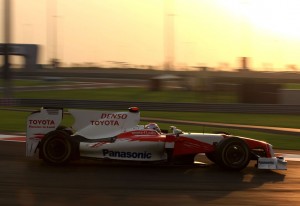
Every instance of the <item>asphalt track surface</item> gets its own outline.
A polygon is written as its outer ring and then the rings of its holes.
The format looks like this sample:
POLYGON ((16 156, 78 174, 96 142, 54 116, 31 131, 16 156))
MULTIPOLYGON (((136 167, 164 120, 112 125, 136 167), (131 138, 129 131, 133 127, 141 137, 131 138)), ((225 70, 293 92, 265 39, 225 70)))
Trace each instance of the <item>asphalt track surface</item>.
MULTIPOLYGON (((0 141, 0 205, 22 205, 26 206, 37 205, 113 205, 170 205, 174 206, 181 205, 294 205, 300 205, 300 162, 288 162, 288 170, 281 171, 259 170, 254 167, 254 161, 245 169, 239 172, 231 172, 222 170, 213 164, 209 163, 205 166, 190 167, 186 166, 163 166, 143 164, 130 164, 110 163, 91 160, 82 160, 63 167, 55 167, 47 165, 37 158, 25 158, 25 143, 0 141)), ((204 161, 203 157, 199 158, 204 161)))

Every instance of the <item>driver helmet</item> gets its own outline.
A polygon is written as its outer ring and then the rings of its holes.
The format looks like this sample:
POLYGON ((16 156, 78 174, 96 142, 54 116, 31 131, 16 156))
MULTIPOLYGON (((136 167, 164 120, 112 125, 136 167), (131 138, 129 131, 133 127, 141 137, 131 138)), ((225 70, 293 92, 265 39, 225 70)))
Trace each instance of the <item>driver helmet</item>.
POLYGON ((145 129, 152 129, 160 133, 161 133, 161 131, 159 127, 156 123, 150 123, 146 125, 145 124, 145 129))

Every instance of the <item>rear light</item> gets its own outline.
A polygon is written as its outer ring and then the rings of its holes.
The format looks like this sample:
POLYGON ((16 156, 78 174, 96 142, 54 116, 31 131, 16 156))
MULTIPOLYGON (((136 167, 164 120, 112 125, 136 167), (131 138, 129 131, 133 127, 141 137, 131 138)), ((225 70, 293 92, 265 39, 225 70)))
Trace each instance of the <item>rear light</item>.
POLYGON ((139 108, 137 107, 132 107, 128 108, 129 110, 129 112, 136 113, 140 112, 139 111, 139 108))

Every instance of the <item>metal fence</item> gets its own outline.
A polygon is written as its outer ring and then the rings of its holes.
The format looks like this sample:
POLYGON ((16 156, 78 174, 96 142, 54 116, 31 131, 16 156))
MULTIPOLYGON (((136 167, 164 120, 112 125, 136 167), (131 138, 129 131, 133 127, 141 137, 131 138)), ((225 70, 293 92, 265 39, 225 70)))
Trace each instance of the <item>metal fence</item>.
POLYGON ((268 104, 214 104, 192 103, 176 103, 154 102, 114 101, 81 100, 73 100, 51 99, 0 99, 0 106, 15 107, 51 107, 70 108, 99 109, 122 110, 134 106, 139 107, 141 111, 170 111, 193 112, 205 112, 228 113, 246 113, 269 114, 300 114, 300 105, 290 105, 268 104))

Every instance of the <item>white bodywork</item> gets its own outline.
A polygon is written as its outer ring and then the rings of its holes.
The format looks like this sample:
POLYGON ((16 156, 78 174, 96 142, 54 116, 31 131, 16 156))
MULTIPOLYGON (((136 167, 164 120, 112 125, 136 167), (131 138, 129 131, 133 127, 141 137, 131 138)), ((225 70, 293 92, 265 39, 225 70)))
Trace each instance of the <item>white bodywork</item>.
POLYGON ((41 109, 41 111, 33 113, 27 118, 26 143, 26 156, 33 156, 35 152, 39 142, 40 142, 42 137, 47 133, 54 130, 58 127, 61 122, 63 113, 62 114, 62 110, 54 109, 41 109))
POLYGON ((72 127, 76 132, 75 134, 80 135, 89 139, 98 139, 112 137, 117 135, 131 128, 135 127, 139 123, 140 119, 140 113, 124 112, 99 111, 98 111, 72 109, 68 111, 75 117, 75 122, 72 127))
POLYGON ((281 157, 276 157, 273 149, 272 145, 269 144, 269 148, 271 155, 272 156, 268 158, 266 157, 259 157, 257 163, 257 167, 260 169, 264 169, 281 170, 286 170, 287 168, 287 162, 284 158, 280 156, 281 157))
POLYGON ((286 161, 281 157, 273 157, 269 158, 261 157, 258 159, 258 163, 257 167, 260 169, 264 169, 279 170, 286 170, 287 168, 287 161, 286 161))
POLYGON ((119 160, 143 161, 153 161, 166 160, 167 157, 164 151, 164 142, 131 141, 129 140, 124 139, 118 140, 112 143, 106 143, 104 144, 100 142, 98 143, 90 143, 80 142, 80 156, 87 157, 103 158, 119 160))

